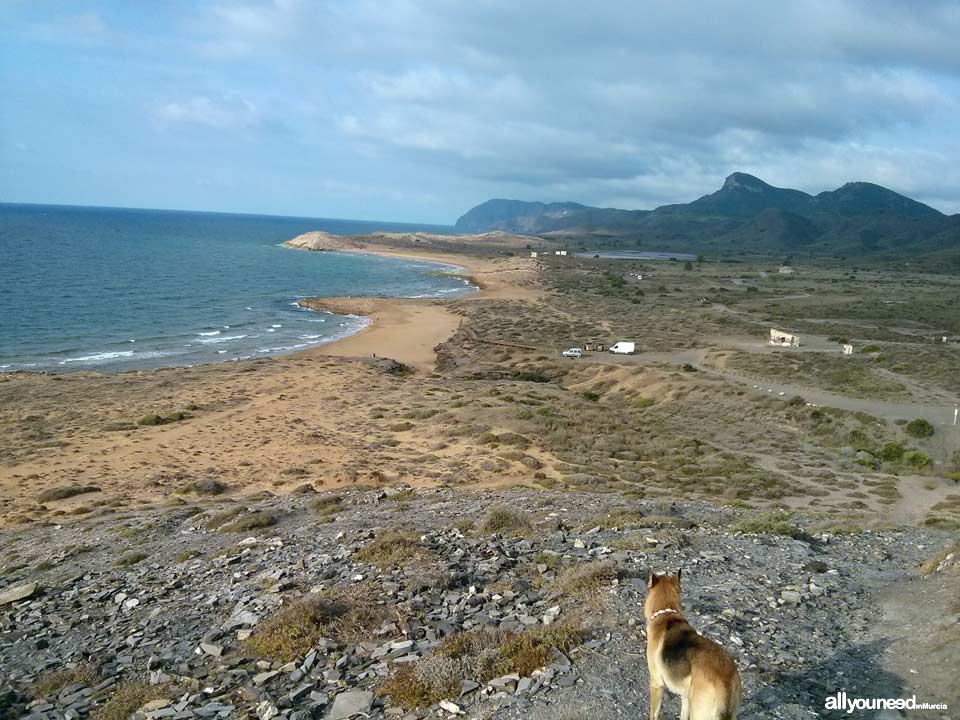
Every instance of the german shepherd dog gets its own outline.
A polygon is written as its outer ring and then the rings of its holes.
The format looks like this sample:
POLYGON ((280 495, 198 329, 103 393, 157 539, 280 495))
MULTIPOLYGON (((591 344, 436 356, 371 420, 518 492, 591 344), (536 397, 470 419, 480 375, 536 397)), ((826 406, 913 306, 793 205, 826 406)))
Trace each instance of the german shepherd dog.
POLYGON ((682 613, 680 594, 680 570, 675 576, 650 573, 644 609, 647 631, 647 657, 650 685, 650 720, 658 720, 664 687, 681 697, 680 720, 736 720, 741 696, 741 680, 733 658, 717 643, 698 634, 689 624, 682 613))

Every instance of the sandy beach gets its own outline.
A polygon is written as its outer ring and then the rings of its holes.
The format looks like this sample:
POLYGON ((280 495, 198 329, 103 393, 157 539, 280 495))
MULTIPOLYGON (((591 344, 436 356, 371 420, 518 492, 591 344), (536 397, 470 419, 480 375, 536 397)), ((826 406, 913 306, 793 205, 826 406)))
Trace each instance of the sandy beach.
MULTIPOLYGON (((376 243, 365 242, 357 238, 344 238, 320 232, 303 234, 287 242, 284 246, 308 251, 360 253, 437 263, 456 266, 452 273, 461 276, 478 289, 474 292, 449 299, 424 299, 357 297, 311 298, 299 302, 302 306, 317 310, 365 317, 370 323, 359 332, 339 340, 302 352, 304 356, 367 357, 388 357, 420 369, 429 369, 436 358, 434 348, 452 335, 462 322, 462 316, 450 309, 453 303, 482 299, 535 299, 540 292, 532 286, 537 264, 531 259, 516 257, 486 258, 442 251, 410 251, 376 243)), ((441 236, 424 236, 441 243, 441 236)))

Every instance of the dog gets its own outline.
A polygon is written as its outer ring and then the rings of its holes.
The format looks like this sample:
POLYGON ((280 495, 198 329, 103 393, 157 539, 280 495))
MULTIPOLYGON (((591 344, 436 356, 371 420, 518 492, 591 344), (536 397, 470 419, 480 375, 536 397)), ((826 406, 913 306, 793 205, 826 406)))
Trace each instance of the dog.
POLYGON ((647 634, 647 657, 650 685, 650 720, 658 720, 664 687, 681 697, 680 720, 737 720, 742 688, 740 676, 733 658, 717 643, 698 634, 689 624, 683 614, 680 593, 680 571, 675 575, 661 575, 651 571, 648 581, 648 590, 644 606, 647 634))

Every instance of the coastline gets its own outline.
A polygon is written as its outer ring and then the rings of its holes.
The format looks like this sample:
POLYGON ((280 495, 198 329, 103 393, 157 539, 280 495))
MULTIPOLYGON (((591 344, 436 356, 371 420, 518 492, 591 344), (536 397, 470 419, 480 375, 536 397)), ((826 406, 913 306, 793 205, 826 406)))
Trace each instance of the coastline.
POLYGON ((477 290, 447 298, 322 297, 302 299, 298 304, 316 311, 364 317, 369 323, 354 334, 294 354, 303 357, 330 356, 348 357, 371 356, 387 357, 420 369, 430 370, 436 356, 434 348, 451 337, 460 325, 462 317, 450 309, 451 304, 461 301, 496 298, 513 299, 532 297, 537 293, 516 283, 513 276, 519 273, 533 272, 534 265, 525 258, 482 258, 454 252, 400 249, 379 243, 362 242, 355 238, 341 237, 321 232, 304 234, 281 244, 286 247, 305 251, 365 254, 436 263, 457 269, 450 273, 459 277, 477 290))

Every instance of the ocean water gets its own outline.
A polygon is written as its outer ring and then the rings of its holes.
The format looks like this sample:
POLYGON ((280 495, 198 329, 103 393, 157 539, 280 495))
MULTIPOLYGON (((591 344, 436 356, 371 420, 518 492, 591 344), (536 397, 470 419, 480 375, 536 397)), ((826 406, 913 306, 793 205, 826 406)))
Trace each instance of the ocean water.
POLYGON ((63 372, 81 370, 115 371, 213 362, 293 352, 356 332, 366 323, 362 318, 313 312, 296 306, 296 300, 310 296, 373 295, 400 297, 444 296, 471 291, 463 280, 435 273, 450 268, 439 264, 364 255, 308 252, 280 247, 280 243, 312 229, 351 235, 378 230, 450 232, 446 227, 287 217, 80 207, 0 204, 0 373, 21 370, 63 372))

